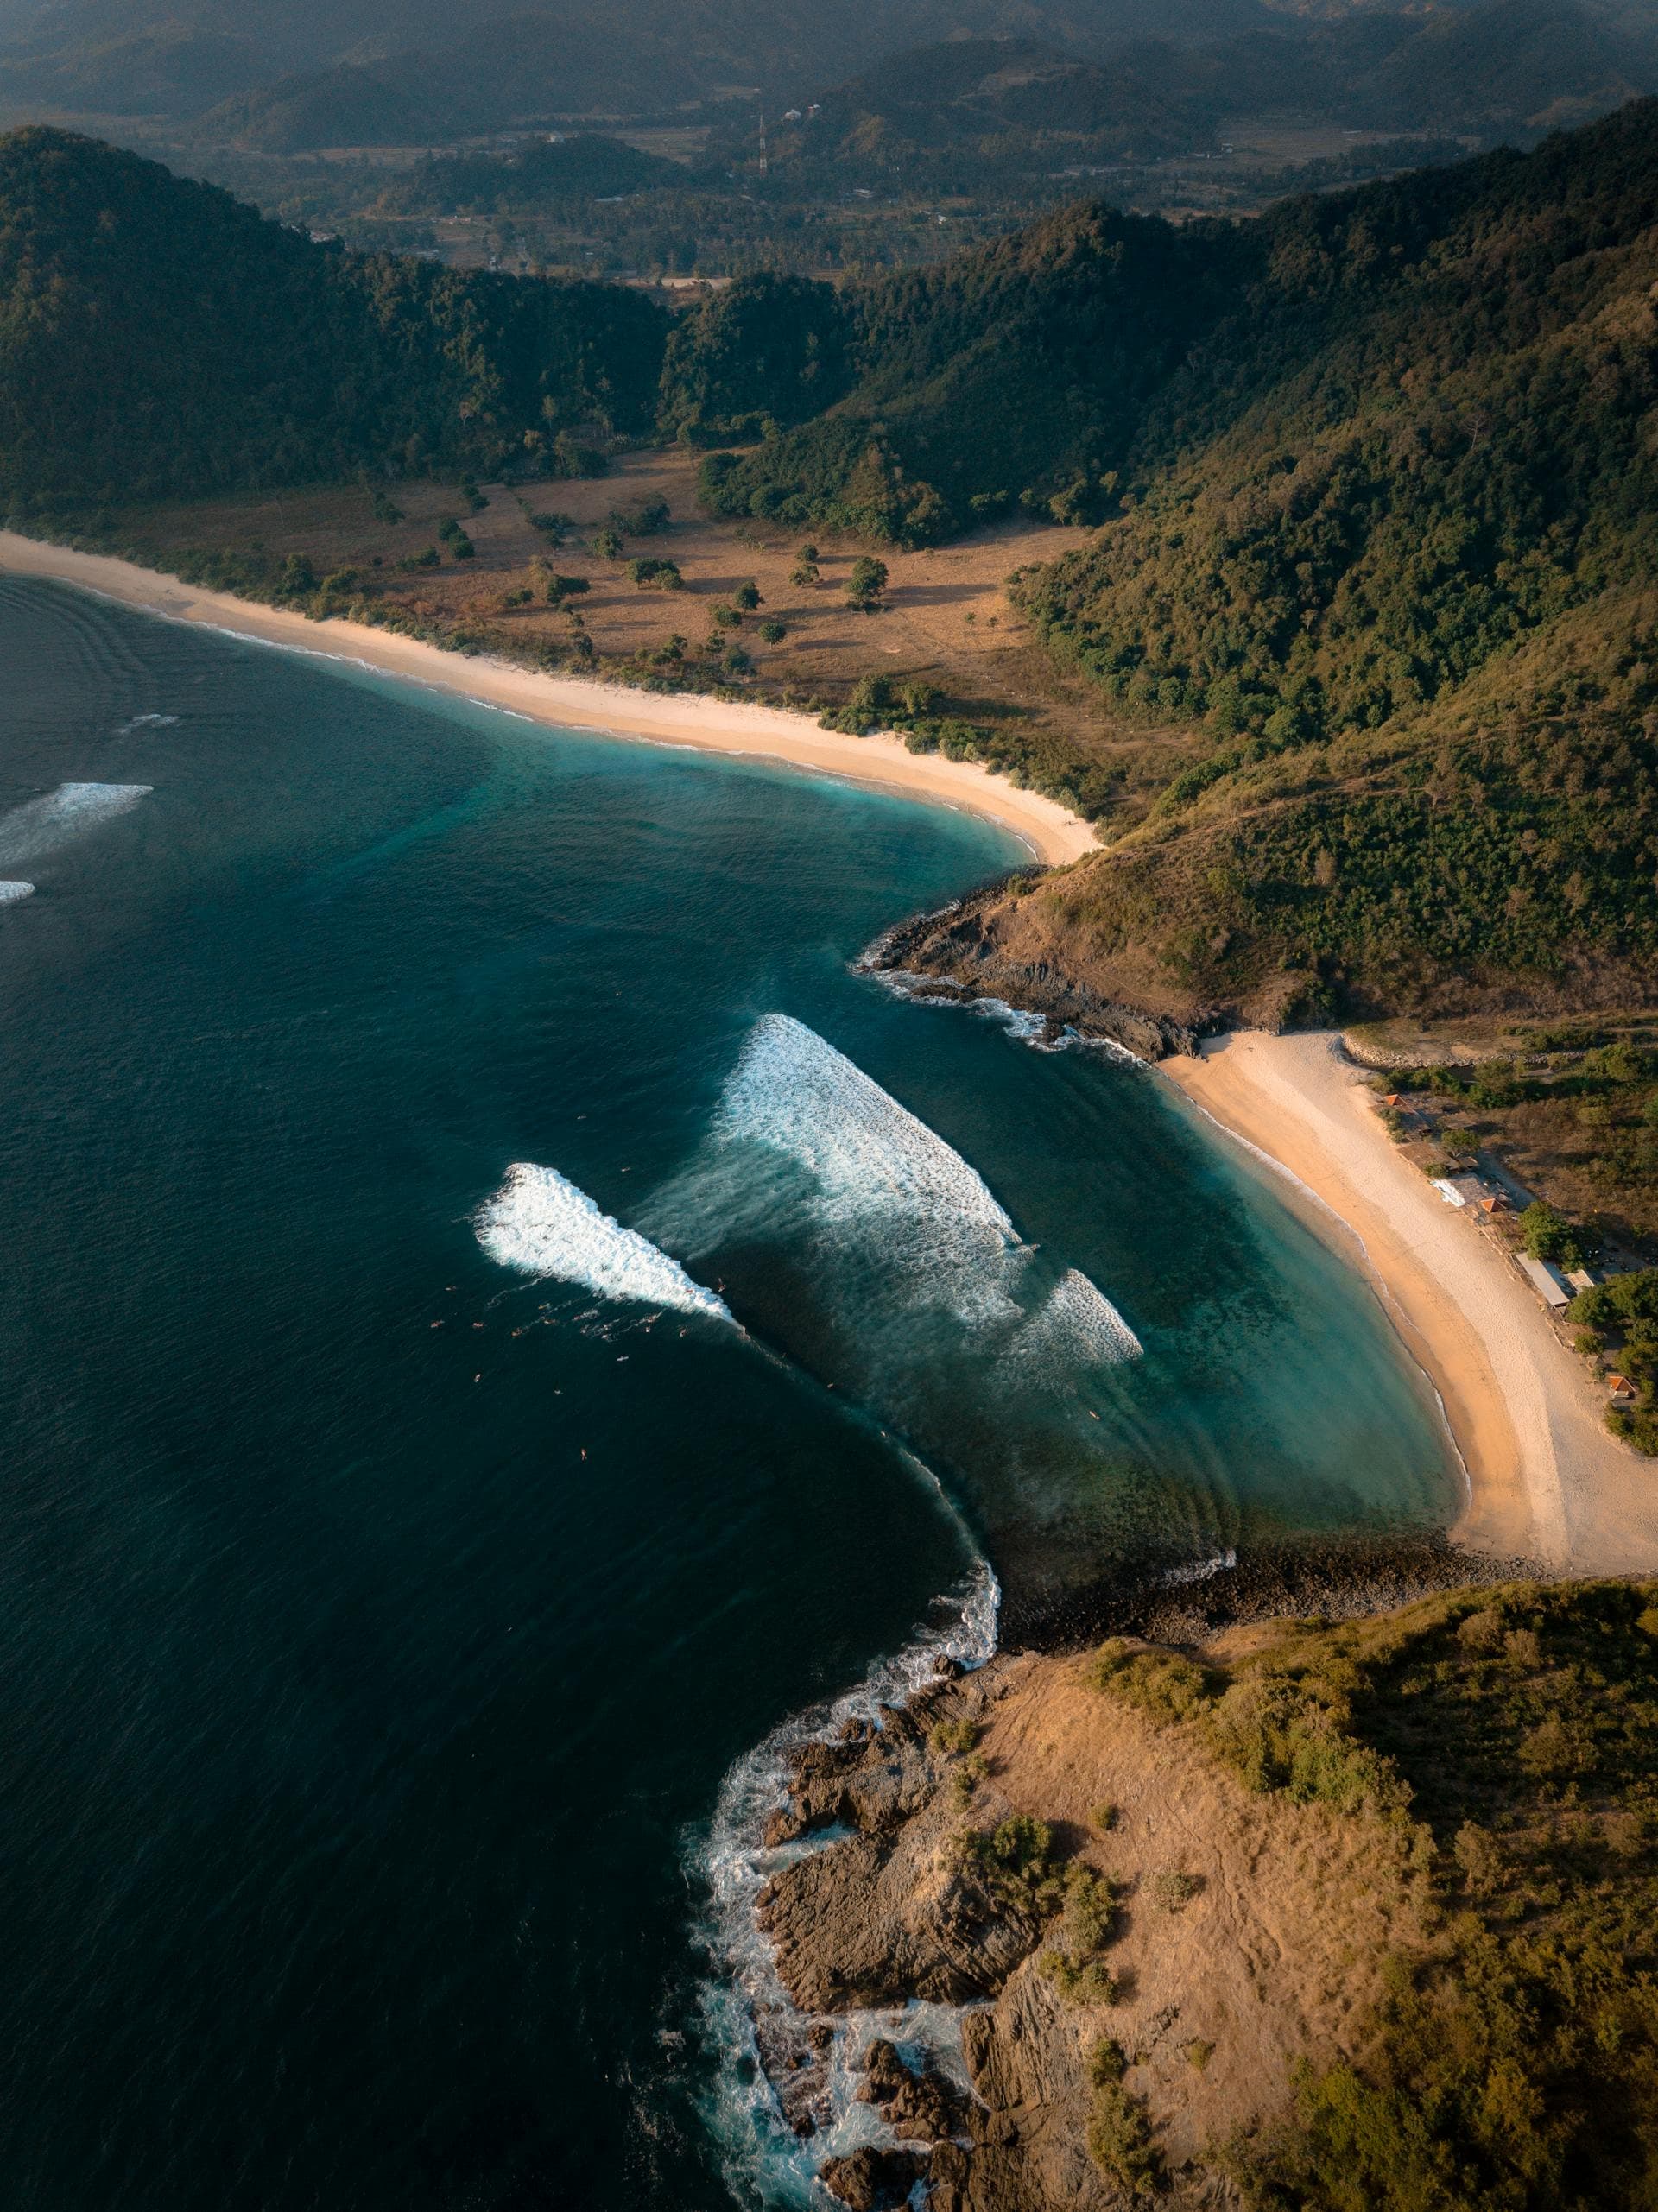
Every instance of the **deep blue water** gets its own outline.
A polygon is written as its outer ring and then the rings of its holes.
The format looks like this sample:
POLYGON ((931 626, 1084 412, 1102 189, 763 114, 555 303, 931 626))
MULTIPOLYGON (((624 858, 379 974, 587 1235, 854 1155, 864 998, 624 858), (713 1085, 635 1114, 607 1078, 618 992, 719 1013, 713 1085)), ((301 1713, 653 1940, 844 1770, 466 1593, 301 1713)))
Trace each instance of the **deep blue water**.
POLYGON ((1262 1531, 1434 1522, 1452 1500, 1436 1421, 1369 1292, 1145 1073, 1087 1050, 1039 1053, 996 1020, 912 1004, 848 965, 879 928, 1021 856, 989 825, 816 779, 578 736, 117 610, 54 586, 0 584, 0 877, 36 888, 0 906, 0 2185, 13 2212, 454 2212, 714 2207, 731 2201, 698 2019, 696 1847, 731 1763, 793 1709, 854 1681, 987 1556, 1014 1592, 1055 1589, 1142 1553, 1179 1564, 1262 1531), (541 1281, 482 1248, 474 1218, 516 1162, 551 1169, 722 1295, 732 1318, 582 1287, 631 1253, 607 1229, 521 1204, 516 1231, 567 1272, 541 1281))

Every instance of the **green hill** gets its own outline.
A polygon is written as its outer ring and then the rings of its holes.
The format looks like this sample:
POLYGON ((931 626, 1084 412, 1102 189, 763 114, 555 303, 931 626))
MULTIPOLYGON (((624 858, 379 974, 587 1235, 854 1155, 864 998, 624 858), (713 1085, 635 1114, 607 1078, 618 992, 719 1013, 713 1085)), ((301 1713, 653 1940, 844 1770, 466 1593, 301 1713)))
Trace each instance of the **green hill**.
MULTIPOLYGON (((1168 730, 1174 768, 1151 807, 1104 799, 1113 851, 975 917, 971 958, 1009 984, 1058 964, 1092 989, 1180 1014, 1340 995, 1363 1004, 1471 1003, 1517 989, 1580 996, 1646 993, 1658 978, 1652 593, 1658 585, 1658 104, 1645 102, 1544 146, 1279 207, 1254 226, 1169 225, 1077 210, 941 270, 870 288, 857 302, 857 383, 826 417, 706 469, 710 496, 722 507, 927 538, 1012 500, 1110 517, 1086 550, 1017 578, 1014 594, 1054 658, 1104 695, 1126 725, 1168 730)), ((932 950, 941 966, 967 958, 959 924, 932 950)))
POLYGON ((536 283, 327 250, 206 186, 179 180, 157 165, 65 133, 28 129, 0 139, 0 486, 14 501, 52 498, 79 504, 441 466, 461 471, 542 461, 558 429, 598 418, 620 432, 643 432, 652 423, 667 318, 636 294, 603 285, 536 283))

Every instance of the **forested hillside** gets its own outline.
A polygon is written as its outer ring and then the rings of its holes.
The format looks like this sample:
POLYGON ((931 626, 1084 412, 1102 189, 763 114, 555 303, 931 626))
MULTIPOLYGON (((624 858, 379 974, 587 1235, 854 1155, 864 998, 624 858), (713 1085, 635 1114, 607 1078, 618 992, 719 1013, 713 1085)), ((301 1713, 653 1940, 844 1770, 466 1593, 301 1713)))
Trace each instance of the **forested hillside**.
POLYGON ((442 466, 460 471, 497 468, 511 455, 556 468, 559 431, 597 420, 619 432, 644 432, 653 422, 667 318, 636 294, 601 285, 528 283, 389 257, 345 256, 266 220, 218 189, 176 179, 160 166, 65 133, 28 129, 0 140, 0 487, 11 496, 90 502, 442 466))
POLYGON ((1180 1012, 1342 995, 1386 1005, 1513 988, 1640 994, 1658 964, 1653 592, 1658 583, 1658 104, 1645 102, 1523 157, 1506 153, 1348 193, 1291 201, 1253 226, 1168 226, 1078 210, 965 262, 873 288, 856 302, 857 383, 828 416, 706 467, 710 496, 725 509, 845 522, 908 539, 946 533, 1010 500, 1108 520, 1088 549, 1016 578, 1013 594, 1053 653, 1133 719, 1190 729, 1201 745, 1112 855, 953 927, 933 950, 938 964, 989 964, 1006 986, 1057 962, 1093 987, 1180 1012))

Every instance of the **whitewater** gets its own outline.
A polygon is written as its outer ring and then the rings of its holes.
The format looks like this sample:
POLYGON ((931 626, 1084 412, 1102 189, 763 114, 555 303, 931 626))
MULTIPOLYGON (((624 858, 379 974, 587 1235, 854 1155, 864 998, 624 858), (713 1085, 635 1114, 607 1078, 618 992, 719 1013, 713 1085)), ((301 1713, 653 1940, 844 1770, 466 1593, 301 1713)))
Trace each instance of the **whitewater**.
POLYGON ((552 1167, 515 1162, 498 1189, 474 1217, 479 1244, 499 1264, 538 1279, 554 1278, 580 1286, 604 1298, 698 1314, 736 1325, 732 1314, 719 1296, 693 1280, 681 1267, 650 1241, 605 1215, 593 1199, 552 1167))
MULTIPOLYGON (((130 811, 154 790, 151 785, 64 781, 54 790, 0 817, 0 867, 14 866, 39 858, 130 811)), ((14 889, 12 896, 27 895, 14 889)))

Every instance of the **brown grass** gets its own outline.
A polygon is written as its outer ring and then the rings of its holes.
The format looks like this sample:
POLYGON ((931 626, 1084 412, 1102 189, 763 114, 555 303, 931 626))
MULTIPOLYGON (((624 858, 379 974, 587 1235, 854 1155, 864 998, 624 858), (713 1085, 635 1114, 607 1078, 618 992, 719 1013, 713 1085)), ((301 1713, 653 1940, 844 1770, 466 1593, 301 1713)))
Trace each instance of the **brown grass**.
POLYGON ((791 704, 841 706, 864 676, 917 677, 938 689, 942 710, 977 722, 1051 732, 1072 755, 1111 765, 1123 789, 1111 827, 1130 827, 1168 776, 1203 752, 1203 738, 1126 722, 1079 681, 1058 673, 1004 593, 1014 568, 1078 548, 1088 534, 1021 517, 946 547, 917 552, 883 549, 891 578, 887 610, 871 616, 849 608, 844 593, 854 559, 868 547, 831 533, 711 520, 696 508, 694 455, 673 448, 624 455, 603 478, 547 483, 519 490, 485 485, 489 507, 471 516, 452 487, 419 480, 389 488, 406 519, 395 526, 376 520, 370 491, 352 485, 152 507, 122 521, 127 540, 163 566, 169 547, 306 553, 320 574, 352 567, 387 598, 447 623, 485 616, 532 639, 568 640, 570 617, 541 604, 505 611, 505 595, 530 583, 538 555, 591 582, 579 612, 602 660, 621 661, 658 650, 676 633, 698 648, 710 633, 714 607, 752 578, 765 604, 731 635, 751 654, 761 689, 791 704), (591 536, 611 515, 653 496, 667 500, 673 519, 661 534, 628 541, 623 562, 605 562, 591 551, 591 536), (395 563, 435 543, 440 521, 457 517, 478 549, 475 560, 399 576, 395 563), (626 556, 671 558, 686 580, 680 592, 636 588, 625 576, 626 556), (566 514, 575 525, 558 550, 528 522, 530 511, 566 514), (807 536, 820 547, 820 583, 804 587, 790 581, 801 544, 807 536), (785 623, 786 639, 767 646, 757 633, 768 619, 785 623))
POLYGON ((1094 2018, 1094 2032, 1118 2038, 1135 2068, 1131 2086, 1147 2098, 1170 2165, 1202 2155, 1244 2127, 1288 2105, 1291 2062, 1351 2053, 1362 2023, 1381 1994, 1384 1958, 1421 1937, 1416 1904, 1378 1826, 1251 1793, 1193 1740, 1088 1685, 1080 1662, 1015 1661, 1011 1688, 990 1710, 980 1742, 997 1798, 1052 1823, 1066 1845, 1128 1888, 1122 1932, 1105 1954, 1106 1964, 1127 1983, 1122 2000, 1094 2018), (1197 1878, 1198 1893, 1174 1912, 1156 1902, 1158 1876, 1173 1872, 1197 1878), (1091 1809, 1104 1800, 1118 1806, 1117 1824, 1103 1836, 1091 1826, 1091 1809), (1212 2046, 1200 2068, 1187 2056, 1195 2045, 1212 2046))

